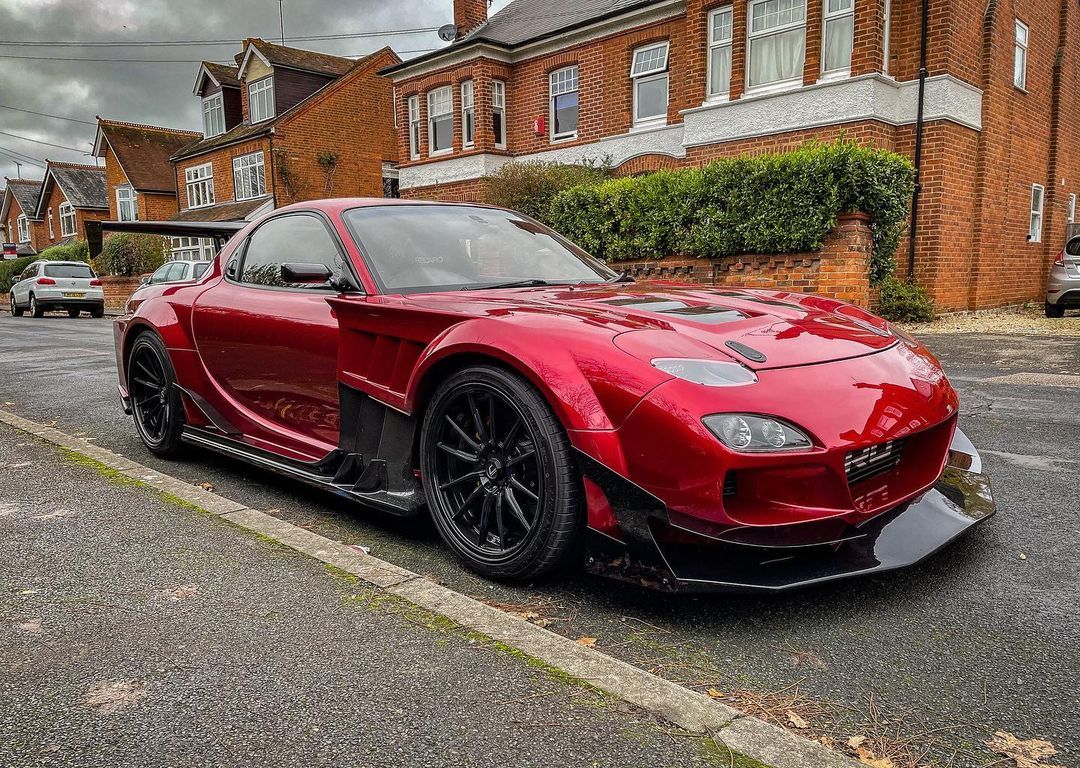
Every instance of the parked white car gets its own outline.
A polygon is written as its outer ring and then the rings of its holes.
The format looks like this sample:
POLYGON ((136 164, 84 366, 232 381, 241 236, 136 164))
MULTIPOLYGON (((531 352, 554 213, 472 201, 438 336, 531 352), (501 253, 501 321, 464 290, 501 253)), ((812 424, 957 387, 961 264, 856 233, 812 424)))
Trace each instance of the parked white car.
POLYGON ((174 260, 163 265, 150 275, 142 280, 142 285, 156 285, 164 283, 170 283, 196 280, 204 274, 212 262, 205 260, 174 260))
POLYGON ((81 311, 88 310, 91 316, 99 318, 104 315, 104 295, 101 283, 88 264, 82 262, 42 260, 31 263, 13 284, 10 293, 11 312, 13 316, 21 316, 28 310, 33 317, 40 318, 48 311, 65 309, 70 317, 78 317, 81 311))

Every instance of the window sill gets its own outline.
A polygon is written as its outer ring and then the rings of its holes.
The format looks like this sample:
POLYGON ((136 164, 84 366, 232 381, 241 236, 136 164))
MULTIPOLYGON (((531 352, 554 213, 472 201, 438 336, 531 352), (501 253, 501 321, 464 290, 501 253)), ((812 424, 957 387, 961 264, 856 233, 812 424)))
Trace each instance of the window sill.
POLYGON ((234 198, 234 202, 245 202, 253 200, 263 199, 270 196, 268 192, 260 195, 250 197, 240 198, 234 198))
POLYGON ((1024 86, 1016 85, 1014 82, 1013 86, 1014 90, 1015 90, 1025 95, 1029 93, 1028 89, 1024 86))
POLYGON ((441 157, 449 155, 453 153, 452 147, 447 149, 441 150, 427 153, 429 158, 441 157))
POLYGON ((850 79, 851 75, 850 68, 825 72, 820 75, 817 81, 819 83, 826 83, 850 79))
POLYGON ((803 81, 799 79, 746 88, 744 92, 744 97, 751 97, 772 95, 800 89, 803 87, 803 81))
POLYGON ((578 134, 575 132, 573 133, 550 137, 550 144, 566 143, 578 139, 578 134))
POLYGON ((475 149, 475 143, 471 143, 467 144, 463 144, 462 147, 462 151, 470 151, 474 149, 475 149))
POLYGON ((664 128, 668 126, 666 115, 663 119, 656 119, 635 123, 629 128, 629 133, 641 133, 664 128))
POLYGON ((703 101, 701 106, 711 106, 713 105, 727 103, 731 101, 729 93, 720 94, 708 95, 704 101, 703 101))

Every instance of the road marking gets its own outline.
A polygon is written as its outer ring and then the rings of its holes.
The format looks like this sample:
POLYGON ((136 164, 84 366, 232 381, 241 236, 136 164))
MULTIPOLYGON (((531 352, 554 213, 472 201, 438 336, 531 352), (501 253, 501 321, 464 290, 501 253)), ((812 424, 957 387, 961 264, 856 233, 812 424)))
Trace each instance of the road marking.
POLYGON ((1080 388, 1080 375, 1022 372, 1007 375, 973 380, 982 383, 1005 384, 1043 386, 1067 388, 1080 388))
POLYGON ((426 579, 420 575, 247 506, 135 462, 89 442, 0 409, 0 421, 53 444, 81 454, 123 474, 231 522, 347 572, 379 588, 538 659, 691 732, 707 735, 729 748, 775 768, 857 768, 862 764, 837 752, 632 665, 426 579))
POLYGON ((981 449, 981 454, 995 456, 1021 468, 1038 471, 1057 472, 1068 469, 1072 465, 1080 464, 1080 460, 1010 453, 985 449, 981 449))

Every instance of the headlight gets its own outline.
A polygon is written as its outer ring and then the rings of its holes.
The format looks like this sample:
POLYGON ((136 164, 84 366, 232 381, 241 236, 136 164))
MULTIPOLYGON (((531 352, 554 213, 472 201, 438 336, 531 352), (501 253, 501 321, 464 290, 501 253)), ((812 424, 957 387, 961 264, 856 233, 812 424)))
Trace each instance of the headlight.
POLYGON ((747 385, 757 383, 757 377, 752 371, 737 363, 721 361, 694 359, 668 358, 657 358, 650 361, 654 367, 678 378, 711 387, 726 387, 747 385))
POLYGON ((800 450, 812 447, 812 442, 802 431, 786 422, 768 417, 745 414, 717 414, 704 417, 703 422, 726 447, 742 452, 762 452, 800 450))

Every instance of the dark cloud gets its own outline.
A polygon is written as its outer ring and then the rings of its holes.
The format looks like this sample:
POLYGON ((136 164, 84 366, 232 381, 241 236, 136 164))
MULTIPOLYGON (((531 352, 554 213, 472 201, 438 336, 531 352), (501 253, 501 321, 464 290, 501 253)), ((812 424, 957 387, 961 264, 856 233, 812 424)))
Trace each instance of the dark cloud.
MULTIPOLYGON (((190 92, 200 59, 227 61, 239 50, 239 41, 248 36, 279 39, 278 0, 0 0, 0 38, 4 41, 107 41, 231 39, 233 45, 128 47, 122 48, 0 45, 0 55, 44 57, 48 60, 0 58, 0 105, 93 122, 96 116, 195 130, 201 129, 199 104, 190 92), (182 59, 192 63, 133 63, 61 61, 59 57, 106 59, 182 59)), ((323 35, 438 26, 452 20, 452 0, 284 0, 286 36, 323 35)), ((0 108, 0 176, 16 176, 16 165, 4 149, 26 155, 43 165, 44 159, 87 162, 95 127, 0 108), (77 149, 72 150, 37 144, 4 134, 13 134, 77 149)), ((400 51, 431 48, 441 44, 434 32, 341 40, 291 41, 295 46, 340 55, 359 56, 387 44, 400 51)), ((25 162, 22 176, 39 178, 43 170, 25 162)), ((507 4, 508 0, 496 0, 493 11, 507 4)))

